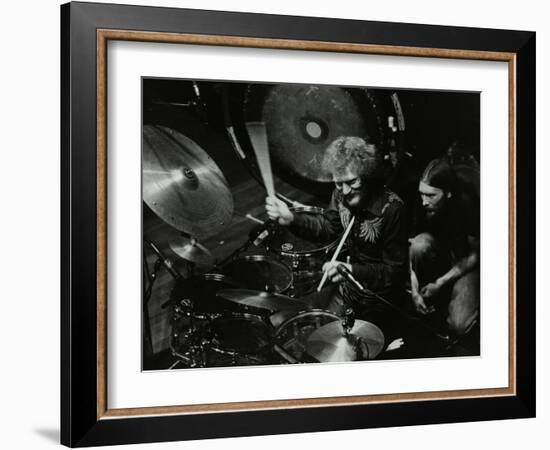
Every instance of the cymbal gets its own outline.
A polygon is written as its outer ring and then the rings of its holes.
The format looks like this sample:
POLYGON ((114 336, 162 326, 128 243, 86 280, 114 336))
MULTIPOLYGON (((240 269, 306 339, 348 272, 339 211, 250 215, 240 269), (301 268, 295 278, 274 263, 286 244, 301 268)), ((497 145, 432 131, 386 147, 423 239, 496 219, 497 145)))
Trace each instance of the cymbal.
POLYGON ((332 174, 323 164, 323 158, 326 149, 332 141, 341 136, 378 136, 381 131, 377 110, 370 106, 370 98, 365 90, 354 92, 344 88, 332 86, 282 84, 266 88, 251 86, 246 105, 247 120, 260 120, 266 124, 270 153, 275 166, 307 180, 319 182, 332 182, 332 174))
POLYGON ((303 309, 307 307, 302 301, 279 294, 253 290, 243 289, 224 289, 217 292, 217 296, 221 297, 235 303, 245 306, 253 307, 266 310, 273 312, 288 309, 303 309))
POLYGON ((384 336, 381 330, 375 325, 369 322, 362 320, 355 320, 354 325, 349 335, 345 335, 343 330, 341 321, 335 321, 322 326, 313 332, 308 338, 306 345, 306 352, 320 362, 340 362, 369 359, 373 359, 382 351, 384 344, 384 336))
POLYGON ((234 204, 226 179, 214 160, 196 143, 179 132, 166 127, 147 125, 143 129, 143 200, 159 217, 173 227, 194 237, 203 239, 214 235, 225 227, 232 217, 234 204))
POLYGON ((200 265, 208 265, 212 263, 212 253, 205 247, 194 239, 189 240, 182 238, 183 242, 170 242, 169 245, 170 249, 178 256, 187 261, 200 265))

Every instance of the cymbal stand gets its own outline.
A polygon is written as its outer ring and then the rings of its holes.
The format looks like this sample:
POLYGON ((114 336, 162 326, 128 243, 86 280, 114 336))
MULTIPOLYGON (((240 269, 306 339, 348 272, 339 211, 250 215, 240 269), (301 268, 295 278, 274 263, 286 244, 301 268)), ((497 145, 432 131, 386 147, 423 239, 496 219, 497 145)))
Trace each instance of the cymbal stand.
POLYGON ((355 361, 369 360, 369 351, 368 346, 363 342, 361 337, 353 334, 352 330, 355 324, 355 311, 353 307, 353 303, 349 293, 344 289, 342 289, 342 298, 345 310, 341 319, 341 323, 343 334, 347 339, 353 339, 353 346, 356 357, 355 361))
POLYGON ((225 258, 219 262, 215 263, 214 269, 216 269, 222 266, 228 262, 231 261, 236 258, 242 253, 248 250, 251 245, 253 244, 254 240, 251 236, 242 245, 237 248, 229 255, 225 258))
MULTIPOLYGON (((145 250, 145 246, 143 246, 143 254, 142 258, 144 275, 143 280, 144 292, 142 301, 143 327, 143 358, 145 360, 153 355, 152 337, 152 333, 149 314, 149 304, 152 294, 154 285, 158 277, 160 269, 164 265, 169 273, 177 280, 181 278, 179 274, 173 267, 170 261, 166 259, 162 253, 154 243, 148 239, 144 237, 144 241, 153 251, 157 257, 153 265, 153 270, 149 271, 145 250)), ((161 305, 162 308, 167 305, 161 305)))

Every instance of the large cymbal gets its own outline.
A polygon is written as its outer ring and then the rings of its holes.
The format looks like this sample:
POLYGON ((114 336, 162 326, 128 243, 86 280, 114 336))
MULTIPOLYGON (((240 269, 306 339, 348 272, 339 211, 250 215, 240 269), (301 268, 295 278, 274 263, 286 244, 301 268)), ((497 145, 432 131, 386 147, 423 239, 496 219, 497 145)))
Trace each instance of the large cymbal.
POLYGON ((160 126, 146 125, 143 129, 143 198, 147 205, 163 220, 178 230, 199 238, 209 237, 217 233, 229 223, 233 213, 233 199, 226 180, 220 169, 208 154, 196 143, 175 130, 160 126))
POLYGON ((384 336, 381 330, 375 325, 369 322, 362 320, 356 320, 350 333, 346 335, 343 330, 341 321, 335 321, 322 326, 316 330, 309 336, 306 346, 306 352, 320 362, 340 362, 369 359, 374 359, 382 350, 384 346, 384 336))
POLYGON ((331 173, 322 166, 325 150, 332 141, 341 136, 378 137, 379 132, 375 109, 371 108, 365 90, 353 94, 350 90, 335 86, 282 84, 270 87, 267 91, 259 91, 255 88, 251 88, 245 108, 248 115, 247 120, 261 120, 266 124, 270 153, 274 162, 279 168, 308 180, 320 182, 332 182, 331 173))
POLYGON ((274 312, 286 309, 296 309, 301 310, 307 307, 302 301, 282 295, 260 291, 244 289, 224 289, 217 292, 217 296, 221 297, 235 303, 246 306, 262 309, 272 312, 274 312))

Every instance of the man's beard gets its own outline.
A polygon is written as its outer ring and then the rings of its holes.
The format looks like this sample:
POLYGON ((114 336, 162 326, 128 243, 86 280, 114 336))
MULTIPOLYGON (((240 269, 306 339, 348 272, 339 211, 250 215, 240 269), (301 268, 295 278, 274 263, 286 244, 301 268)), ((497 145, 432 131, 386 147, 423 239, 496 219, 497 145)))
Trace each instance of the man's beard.
POLYGON ((424 215, 425 219, 431 226, 436 227, 441 226, 445 226, 447 215, 449 209, 447 204, 439 209, 424 210, 424 215))
POLYGON ((343 203, 344 203, 346 207, 353 209, 359 207, 363 202, 365 196, 364 192, 360 191, 357 191, 343 196, 343 203), (349 202, 353 201, 354 203, 352 204, 349 202))
POLYGON ((431 210, 425 209, 424 212, 426 219, 430 221, 433 220, 435 220, 439 214, 440 213, 436 210, 430 209, 431 210))

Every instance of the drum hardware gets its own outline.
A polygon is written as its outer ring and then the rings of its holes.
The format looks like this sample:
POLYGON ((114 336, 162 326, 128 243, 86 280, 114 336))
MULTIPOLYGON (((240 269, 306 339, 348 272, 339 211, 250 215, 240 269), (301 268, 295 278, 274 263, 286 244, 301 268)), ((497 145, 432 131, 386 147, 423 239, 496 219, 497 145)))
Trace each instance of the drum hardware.
POLYGON ((196 116, 199 120, 205 124, 208 124, 208 111, 207 104, 203 98, 197 82, 192 80, 193 95, 187 95, 186 98, 179 101, 170 101, 158 99, 153 99, 151 102, 152 105, 156 105, 183 108, 196 116))
MULTIPOLYGON (((242 245, 237 248, 229 255, 214 266, 214 270, 218 270, 225 265, 233 260, 238 259, 239 255, 249 250, 251 246, 258 246, 259 244, 256 245, 255 242, 260 234, 265 230, 261 228, 253 233, 249 234, 248 238, 242 245)), ((263 226, 269 226, 271 230, 274 224, 276 227, 276 225, 273 221, 261 221, 263 226), (270 223, 266 225, 267 222, 271 222, 270 223)))
POLYGON ((267 362, 260 353, 271 347, 271 326, 267 321, 266 313, 256 308, 247 308, 231 302, 227 303, 241 307, 239 312, 225 311, 220 298, 215 296, 220 287, 235 286, 235 282, 225 275, 210 273, 180 281, 176 292, 179 296, 172 300, 172 330, 170 346, 173 356, 177 358, 184 367, 210 367, 222 365, 260 364, 267 362), (210 301, 210 297, 218 298, 217 312, 210 312, 212 307, 199 303, 205 300, 210 301))
POLYGON ((352 328, 348 328, 349 323, 344 326, 342 321, 335 321, 325 325, 314 331, 307 339, 306 350, 308 354, 320 362, 343 362, 373 359, 382 352, 384 345, 384 336, 381 330, 375 325, 369 322, 362 320, 354 320, 352 328))
MULTIPOLYGON (((367 360, 376 358, 383 350, 385 339, 381 330, 375 325, 364 320, 357 320, 352 300, 348 291, 342 290, 344 307, 344 313, 340 319, 322 326, 309 335, 305 348, 307 354, 319 362, 339 362, 367 360)), ((359 291, 364 291, 362 285, 360 290, 354 287, 359 291)))
POLYGON ((297 364, 302 362, 292 355, 279 345, 275 343, 273 345, 273 349, 278 355, 282 357, 284 361, 290 364, 297 364))
POLYGON ((208 364, 204 356, 204 347, 208 344, 208 340, 205 340, 202 333, 195 322, 193 314, 193 303, 191 299, 186 298, 181 300, 174 305, 171 320, 172 326, 171 341, 170 346, 173 356, 179 358, 190 367, 204 367, 208 364), (184 318, 189 321, 188 326, 180 331, 179 322, 184 318), (180 339, 184 339, 184 353, 180 349, 180 339))
POLYGON ((300 258, 298 257, 299 256, 295 254, 291 256, 291 266, 293 270, 297 270, 299 268, 300 264, 300 258))
POLYGON ((153 266, 153 271, 149 270, 145 253, 145 245, 143 248, 143 262, 144 276, 143 281, 147 280, 147 285, 144 289, 142 304, 144 320, 144 351, 151 355, 153 354, 151 330, 148 307, 156 279, 157 280, 160 269, 164 266, 168 272, 175 280, 179 280, 182 278, 180 273, 175 268, 171 260, 165 256, 155 243, 148 239, 144 236, 143 240, 153 251, 158 256, 153 266))
POLYGON ((180 359, 180 361, 188 367, 209 367, 209 356, 212 350, 216 347, 217 343, 213 330, 213 324, 224 316, 220 313, 199 313, 195 312, 195 305, 193 300, 189 298, 185 298, 175 303, 171 320, 172 324, 172 329, 170 347, 173 356, 180 359), (187 322, 182 325, 183 321, 187 322))
POLYGON ((174 228, 198 239, 208 238, 223 230, 230 221, 233 214, 233 198, 224 175, 211 157, 196 143, 179 132, 166 127, 147 125, 143 127, 143 198, 146 204, 163 220, 174 228))
MULTIPOLYGON (((240 366, 245 365, 238 362, 245 361, 247 366, 252 364, 257 365, 262 364, 266 364, 266 360, 260 356, 232 351, 225 350, 214 346, 209 349, 214 354, 224 356, 228 356, 230 359, 230 366, 240 366)), ((223 366, 227 366, 224 363, 223 366)))
MULTIPOLYGON (((170 275, 176 280, 181 279, 181 274, 176 270, 172 261, 163 254, 156 244, 144 236, 143 240, 154 252, 158 258, 154 265, 155 269, 152 274, 150 274, 151 279, 153 282, 156 278, 157 273, 161 265, 165 267, 170 275)), ((152 290, 152 284, 148 287, 152 290)), ((145 264, 145 258, 144 261, 145 264)))
MULTIPOLYGON (((218 312, 211 312, 197 305, 195 289, 200 282, 208 283, 212 282, 219 283, 225 286, 232 286, 233 282, 218 274, 195 275, 188 279, 178 279, 170 299, 162 306, 172 305, 170 348, 173 356, 177 358, 186 367, 208 367, 210 350, 213 345, 212 322, 223 315, 218 312)), ((199 289, 201 293, 205 291, 204 287, 199 289)))

